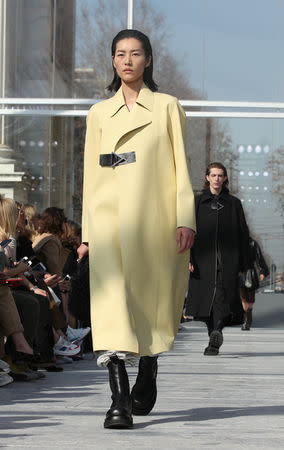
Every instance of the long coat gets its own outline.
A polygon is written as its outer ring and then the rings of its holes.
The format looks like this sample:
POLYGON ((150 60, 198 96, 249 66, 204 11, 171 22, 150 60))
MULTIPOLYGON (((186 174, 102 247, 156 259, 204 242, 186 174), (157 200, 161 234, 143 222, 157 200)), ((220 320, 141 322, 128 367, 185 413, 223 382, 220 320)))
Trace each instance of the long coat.
POLYGON ((50 233, 43 233, 36 236, 32 243, 33 250, 38 259, 44 264, 50 274, 56 274, 61 275, 65 263, 70 252, 69 250, 63 247, 58 237, 50 233))
POLYGON ((249 234, 242 206, 240 200, 223 190, 219 196, 217 204, 209 189, 196 198, 196 211, 197 233, 191 255, 191 261, 194 267, 194 272, 190 274, 188 297, 187 313, 197 318, 205 318, 210 316, 215 290, 217 275, 217 269, 221 268, 224 292, 224 311, 238 313, 238 307, 240 300, 238 282, 238 273, 250 267, 250 260, 248 252, 248 244, 249 234), (220 254, 217 255, 217 248, 220 254))
POLYGON ((267 265, 263 255, 260 247, 257 241, 251 238, 249 240, 249 248, 251 261, 252 261, 257 270, 259 275, 264 275, 266 278, 269 274, 269 269, 267 265))
POLYGON ((169 95, 154 93, 143 84, 133 109, 128 112, 121 87, 114 97, 93 106, 88 114, 85 150, 83 213, 83 241, 89 241, 92 336, 94 350, 116 350, 127 351, 143 355, 152 355, 171 349, 177 331, 187 285, 187 271, 188 251, 178 256, 176 244, 176 227, 185 226, 195 229, 194 198, 186 163, 183 135, 185 123, 185 115, 177 100, 169 95), (99 166, 99 154, 114 152, 118 153, 136 152, 136 162, 112 168, 99 166))

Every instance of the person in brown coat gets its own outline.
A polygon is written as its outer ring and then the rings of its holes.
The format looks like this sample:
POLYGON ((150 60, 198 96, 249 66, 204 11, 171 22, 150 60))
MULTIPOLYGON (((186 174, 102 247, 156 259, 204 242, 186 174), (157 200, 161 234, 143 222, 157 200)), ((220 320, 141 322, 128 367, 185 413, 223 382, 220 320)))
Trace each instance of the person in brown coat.
POLYGON ((46 208, 40 217, 38 233, 33 241, 33 249, 36 256, 45 266, 50 274, 54 274, 61 275, 65 263, 69 253, 67 249, 62 246, 61 239, 64 232, 64 227, 67 220, 62 209, 54 207, 46 208))

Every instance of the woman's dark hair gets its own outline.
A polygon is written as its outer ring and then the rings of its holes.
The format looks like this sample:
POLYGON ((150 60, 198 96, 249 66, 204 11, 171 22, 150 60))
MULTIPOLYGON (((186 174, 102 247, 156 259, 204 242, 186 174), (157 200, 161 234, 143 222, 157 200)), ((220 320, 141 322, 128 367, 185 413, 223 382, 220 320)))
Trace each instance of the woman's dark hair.
POLYGON ((208 189, 210 184, 209 185, 209 181, 205 178, 210 174, 210 170, 214 168, 217 168, 222 170, 225 177, 227 177, 227 178, 224 182, 222 188, 224 190, 227 192, 229 192, 228 186, 229 184, 228 178, 227 171, 225 167, 222 163, 217 162, 213 162, 208 165, 206 169, 204 185, 204 189, 208 189))
MULTIPOLYGON (((143 33, 137 30, 131 29, 126 29, 119 32, 114 38, 112 42, 111 50, 113 58, 115 56, 116 46, 120 40, 130 38, 134 38, 141 42, 145 53, 145 58, 147 59, 151 56, 151 61, 149 66, 145 68, 143 76, 144 83, 148 86, 148 88, 154 92, 158 90, 158 86, 153 79, 153 57, 151 44, 149 38, 143 33)), ((118 91, 121 85, 121 79, 117 74, 116 70, 113 65, 114 76, 111 83, 106 87, 110 91, 118 91)))
POLYGON ((38 230, 39 234, 50 233, 55 235, 60 238, 65 231, 65 224, 67 220, 63 209, 55 207, 49 207, 44 210, 40 218, 39 223, 39 228, 38 230))
POLYGON ((76 222, 72 220, 67 220, 67 221, 64 226, 65 229, 63 234, 62 235, 61 239, 63 247, 65 247, 71 250, 76 247, 77 248, 80 244, 78 243, 78 239, 79 239, 81 243, 81 225, 76 222))

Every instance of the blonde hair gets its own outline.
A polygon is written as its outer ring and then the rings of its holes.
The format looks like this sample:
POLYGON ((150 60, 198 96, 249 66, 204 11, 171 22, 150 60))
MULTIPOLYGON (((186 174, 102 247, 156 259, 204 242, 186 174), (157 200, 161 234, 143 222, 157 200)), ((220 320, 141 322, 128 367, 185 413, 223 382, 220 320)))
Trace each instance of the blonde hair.
POLYGON ((30 204, 24 204, 22 208, 25 214, 25 219, 26 217, 27 223, 25 229, 27 236, 28 234, 29 239, 33 240, 34 237, 37 233, 34 224, 34 220, 37 215, 37 211, 35 206, 30 204))
POLYGON ((10 198, 6 198, 0 195, 0 232, 1 240, 7 239, 11 236, 16 238, 16 229, 18 214, 18 209, 16 204, 14 200, 10 198))

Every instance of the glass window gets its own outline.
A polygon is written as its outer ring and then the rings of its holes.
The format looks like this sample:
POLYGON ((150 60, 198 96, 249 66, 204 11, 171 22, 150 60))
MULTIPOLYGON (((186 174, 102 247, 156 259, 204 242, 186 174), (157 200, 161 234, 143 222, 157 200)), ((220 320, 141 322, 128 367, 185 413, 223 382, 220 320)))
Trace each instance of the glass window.
POLYGON ((5 125, 6 132, 7 143, 0 146, 0 192, 23 203, 32 203, 41 211, 50 205, 64 208, 67 216, 81 222, 84 141, 85 125, 85 118, 75 117, 60 117, 14 116, 6 118, 5 125))
MULTIPOLYGON (((203 98, 211 100, 264 101, 284 101, 284 88, 281 76, 284 71, 284 54, 282 50, 284 43, 284 30, 283 26, 284 8, 283 2, 276 0, 241 0, 237 1, 219 0, 181 0, 177 2, 169 0, 154 0, 150 2, 156 18, 159 14, 160 19, 158 26, 151 30, 155 37, 161 35, 160 46, 164 47, 162 55, 169 54, 175 58, 175 64, 183 73, 190 88, 203 98)), ((144 19, 140 11, 140 2, 135 2, 137 6, 136 12, 141 19, 137 18, 139 25, 144 19)))
MULTIPOLYGON (((86 110, 96 101, 109 96, 106 87, 113 77, 110 49, 112 39, 117 32, 127 26, 127 0, 58 0, 50 1, 0 0, 0 86, 2 99, 0 121, 0 193, 20 201, 34 203, 40 211, 48 206, 63 207, 68 217, 80 221, 82 200, 83 154, 86 110)), ((284 107, 284 89, 281 75, 284 71, 284 26, 284 7, 280 0, 240 0, 236 2, 224 0, 150 0, 134 0, 134 26, 150 36, 154 53, 154 77, 161 92, 166 92, 184 100, 279 102, 278 108, 271 108, 274 112, 284 107)), ((185 107, 188 112, 198 112, 201 117, 188 117, 187 154, 195 192, 201 191, 205 168, 209 162, 219 160, 228 168, 231 191, 241 199, 251 229, 261 242, 270 264, 276 264, 278 275, 283 272, 283 205, 284 151, 283 120, 263 118, 218 118, 215 112, 222 111, 223 105, 185 107)), ((246 110, 244 105, 239 110, 241 114, 246 110)), ((232 105, 227 111, 236 111, 232 105)), ((250 111, 255 112, 256 108, 251 106, 250 111)))

